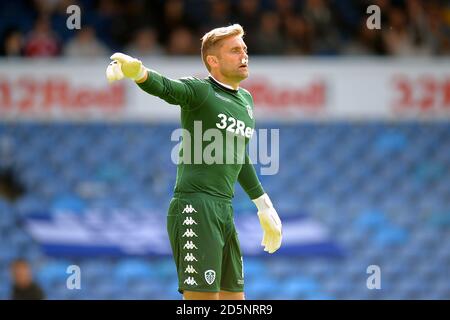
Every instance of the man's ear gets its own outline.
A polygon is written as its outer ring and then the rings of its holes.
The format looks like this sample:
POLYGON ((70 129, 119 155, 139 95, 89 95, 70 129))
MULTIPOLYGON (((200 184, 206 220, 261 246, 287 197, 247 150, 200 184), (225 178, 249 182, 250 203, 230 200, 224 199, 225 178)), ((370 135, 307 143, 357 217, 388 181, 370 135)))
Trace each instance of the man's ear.
POLYGON ((208 55, 206 59, 207 61, 207 62, 211 68, 214 67, 216 67, 218 64, 218 58, 216 56, 212 55, 208 55))

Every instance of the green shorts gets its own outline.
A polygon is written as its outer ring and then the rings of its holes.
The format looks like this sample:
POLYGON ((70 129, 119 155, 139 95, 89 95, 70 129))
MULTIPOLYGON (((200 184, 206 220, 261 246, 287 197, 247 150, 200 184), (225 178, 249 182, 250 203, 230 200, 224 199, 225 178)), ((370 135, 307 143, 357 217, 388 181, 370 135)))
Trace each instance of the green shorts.
POLYGON ((184 291, 211 292, 227 291, 234 292, 243 292, 244 288, 243 261, 237 233, 235 228, 231 201, 200 193, 190 193, 188 194, 176 194, 171 201, 167 218, 167 229, 178 274, 178 289, 180 293, 184 291))

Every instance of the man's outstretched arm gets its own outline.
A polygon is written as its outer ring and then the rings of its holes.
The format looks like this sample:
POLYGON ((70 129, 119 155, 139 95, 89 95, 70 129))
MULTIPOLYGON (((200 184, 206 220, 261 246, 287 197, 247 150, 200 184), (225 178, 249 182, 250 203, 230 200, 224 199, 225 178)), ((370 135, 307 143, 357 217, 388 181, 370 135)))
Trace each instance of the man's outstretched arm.
POLYGON ((109 82, 120 80, 126 77, 135 81, 140 88, 150 94, 158 97, 169 103, 193 109, 199 107, 205 101, 208 94, 208 87, 202 86, 199 82, 189 78, 178 80, 174 80, 163 76, 156 71, 147 69, 140 60, 131 57, 122 53, 116 53, 111 56, 112 61, 108 67, 106 73, 107 78, 109 82))
POLYGON ((253 165, 250 160, 250 159, 247 153, 245 157, 245 162, 242 167, 238 177, 238 181, 244 190, 255 204, 258 210, 258 215, 261 226, 263 230, 263 237, 261 245, 265 247, 265 251, 272 253, 280 248, 282 239, 282 223, 267 193, 265 193, 259 180, 253 165))

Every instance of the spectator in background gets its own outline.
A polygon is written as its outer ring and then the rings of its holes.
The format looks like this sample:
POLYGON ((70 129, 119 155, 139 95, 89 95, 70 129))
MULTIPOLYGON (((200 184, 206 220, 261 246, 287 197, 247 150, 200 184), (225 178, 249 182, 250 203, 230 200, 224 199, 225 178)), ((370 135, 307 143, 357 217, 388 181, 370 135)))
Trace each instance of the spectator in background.
POLYGON ((22 259, 18 259, 13 261, 11 265, 12 286, 11 299, 14 300, 41 300, 45 299, 45 295, 43 291, 39 285, 35 282, 33 280, 31 269, 29 264, 26 260, 22 259))
POLYGON ((0 166, 0 197, 4 197, 6 199, 10 201, 14 201, 18 198, 24 194, 25 190, 24 186, 20 180, 16 171, 13 166, 0 166))
POLYGON ((98 38, 102 40, 109 48, 124 48, 131 42, 130 34, 136 34, 142 29, 148 26, 153 26, 158 24, 161 17, 162 4, 157 1, 130 0, 124 1, 100 0, 98 2, 97 15, 94 19, 90 19, 90 21, 97 32, 98 38))
POLYGON ((59 55, 60 51, 58 41, 50 26, 49 21, 47 16, 40 16, 37 20, 33 29, 28 35, 26 40, 24 52, 26 57, 53 57, 59 55))
POLYGON ((397 56, 408 56, 415 55, 417 51, 415 47, 413 39, 411 34, 408 29, 407 18, 405 14, 401 9, 395 7, 390 10, 388 14, 389 18, 388 23, 390 27, 383 29, 383 40, 386 47, 387 51, 390 55, 397 56))
POLYGON ((85 20, 95 29, 96 33, 101 40, 110 47, 115 47, 125 45, 129 40, 128 36, 131 28, 127 24, 128 20, 121 7, 117 1, 105 0, 94 1, 95 5, 95 10, 87 10, 86 14, 82 16, 82 21, 85 20))
POLYGON ((167 50, 171 53, 173 45, 177 46, 178 45, 169 43, 172 41, 173 35, 180 36, 178 35, 183 33, 186 35, 181 37, 187 38, 187 32, 192 36, 192 32, 196 31, 196 23, 187 15, 185 5, 182 0, 168 0, 164 2, 164 18, 160 27, 160 32, 159 37, 162 43, 167 46, 167 50), (186 30, 182 32, 179 30, 186 30))
POLYGON ((411 31, 413 32, 414 37, 424 39, 430 31, 428 25, 427 17, 426 16, 425 9, 422 5, 420 1, 416 0, 409 0, 406 4, 406 8, 409 20, 409 23, 411 27, 411 31))
POLYGON ((262 14, 261 21, 261 25, 255 39, 256 41, 254 51, 257 54, 280 54, 284 52, 285 48, 285 44, 284 40, 280 35, 280 23, 279 18, 276 12, 271 11, 267 11, 262 14))
POLYGON ((107 47, 96 37, 95 31, 92 27, 88 26, 83 26, 79 31, 78 29, 76 36, 68 42, 64 49, 64 55, 71 57, 91 57, 102 56, 107 55, 109 51, 107 47))
POLYGON ((435 45, 436 45, 437 40, 431 31, 427 19, 427 17, 424 6, 422 4, 419 0, 410 0, 406 2, 406 8, 409 24, 409 30, 413 43, 416 48, 416 50, 422 54, 428 54, 436 53, 437 49, 435 45))
POLYGON ((384 44, 381 31, 376 29, 370 30, 366 25, 366 20, 364 17, 361 21, 360 26, 355 32, 355 36, 351 37, 351 40, 342 48, 341 53, 345 55, 354 55, 358 56, 365 55, 382 55, 386 54, 386 50, 384 44))
POLYGON ((208 12, 206 16, 200 21, 200 33, 203 34, 214 28, 215 28, 219 25, 228 25, 232 24, 231 11, 231 6, 229 0, 209 0, 207 3, 208 8, 208 12))
POLYGON ((275 0, 275 11, 280 20, 283 21, 289 16, 296 12, 296 9, 294 5, 294 1, 292 0, 275 0))
POLYGON ((56 9, 59 3, 64 2, 61 0, 33 0, 32 3, 36 12, 41 16, 51 16, 51 15, 56 9))
POLYGON ((6 136, 0 136, 0 196, 10 201, 14 201, 24 194, 26 191, 26 189, 20 178, 15 166, 13 147, 12 142, 10 137, 6 136))
MULTIPOLYGON (((82 16, 81 23, 82 27, 86 22, 85 16, 83 14, 85 11, 82 5, 78 1, 74 0, 56 0, 52 9, 51 17, 50 19, 51 25, 58 38, 62 43, 66 43, 70 39, 72 38, 77 30, 67 28, 67 20, 69 16, 67 12, 67 8, 72 5, 76 5, 80 6, 82 16)), ((85 15, 88 16, 88 14, 85 15)))
POLYGON ((23 36, 22 32, 18 29, 14 28, 10 28, 5 31, 2 40, 2 45, 0 49, 0 55, 10 57, 18 57, 23 56, 23 36))
POLYGON ((171 55, 192 55, 198 53, 194 45, 193 40, 193 35, 189 28, 183 27, 179 27, 173 31, 170 35, 168 44, 167 53, 171 55))
POLYGON ((442 12, 444 21, 445 24, 447 29, 450 28, 450 3, 446 3, 448 4, 443 8, 442 12))
POLYGON ((245 1, 239 1, 238 4, 234 20, 240 23, 246 31, 245 37, 245 41, 248 47, 248 51, 250 54, 254 53, 253 49, 256 44, 256 35, 259 29, 260 19, 260 13, 259 0, 247 0, 245 1))
POLYGON ((429 28, 433 38, 432 46, 435 54, 440 55, 450 55, 450 5, 447 5, 447 10, 444 9, 436 3, 430 2, 427 7, 427 17, 429 28))
POLYGON ((290 55, 306 55, 311 54, 312 50, 312 33, 310 25, 308 25, 304 18, 298 15, 292 15, 288 16, 285 22, 286 34, 287 39, 285 52, 283 53, 290 55))
POLYGON ((157 40, 157 34, 153 28, 145 27, 147 28, 140 29, 135 35, 133 39, 129 44, 126 50, 126 52, 133 56, 140 57, 155 55, 162 55, 164 52, 163 48, 160 46, 157 40))
POLYGON ((310 55, 333 54, 384 54, 398 56, 423 55, 450 55, 450 5, 448 1, 436 0, 348 0, 344 1, 318 0, 297 1, 293 0, 210 0, 206 1, 186 0, 147 1, 139 0, 99 0, 91 2, 84 0, 27 0, 23 4, 3 6, 8 9, 7 20, 0 24, 0 33, 5 35, 1 41, 0 54, 8 56, 47 57, 58 56, 62 46, 75 36, 76 32, 66 28, 67 6, 71 4, 79 5, 82 10, 82 27, 87 23, 95 30, 96 38, 109 49, 120 50, 129 46, 139 51, 160 53, 158 42, 168 52, 191 51, 185 43, 189 33, 195 41, 207 30, 218 25, 227 25, 237 22, 243 25, 247 31, 245 37, 250 53, 271 54, 306 54, 310 55), (381 8, 381 32, 371 32, 358 21, 367 19, 366 8, 373 4, 381 8), (180 49, 181 45, 170 43, 172 37, 183 35, 185 49, 180 49), (16 25, 25 35, 16 30, 4 34, 4 27, 16 25), (157 35, 157 42, 153 41, 153 37, 146 28, 152 28, 157 35), (270 34, 270 45, 260 34, 270 34), (261 11, 275 12, 276 18, 269 14, 261 15, 261 11), (275 33, 272 24, 279 24, 275 33), (280 42, 285 49, 280 52, 280 42), (131 40, 129 34, 137 35, 131 40), (272 51, 269 46, 275 43, 272 51), (156 45, 155 50, 149 48, 156 45))
MULTIPOLYGON (((365 0, 362 5, 364 6, 360 8, 360 12, 364 13, 369 5, 375 5, 379 7, 380 8, 381 16, 381 24, 385 26, 388 22, 388 18, 386 14, 382 14, 389 12, 391 9, 391 0, 365 0)), ((359 2, 358 0, 355 2, 359 2)))
POLYGON ((313 31, 313 49, 314 53, 319 54, 336 54, 338 51, 339 36, 332 12, 325 2, 324 0, 307 0, 303 11, 303 15, 313 31))

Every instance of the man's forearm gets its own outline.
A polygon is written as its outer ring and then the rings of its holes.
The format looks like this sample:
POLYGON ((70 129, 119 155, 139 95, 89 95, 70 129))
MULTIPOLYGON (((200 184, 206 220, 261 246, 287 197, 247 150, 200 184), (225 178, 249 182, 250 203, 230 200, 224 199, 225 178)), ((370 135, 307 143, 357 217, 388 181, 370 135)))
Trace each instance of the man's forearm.
POLYGON ((195 93, 192 87, 183 81, 171 79, 166 77, 162 75, 156 71, 147 69, 147 75, 138 82, 137 80, 136 83, 141 89, 150 94, 158 97, 162 99, 171 104, 178 105, 187 106, 191 105, 195 97, 199 93, 195 93))
POLYGON ((242 167, 238 177, 238 181, 244 190, 252 200, 259 197, 265 193, 256 173, 256 171, 253 165, 250 161, 248 154, 246 154, 245 162, 242 167))

